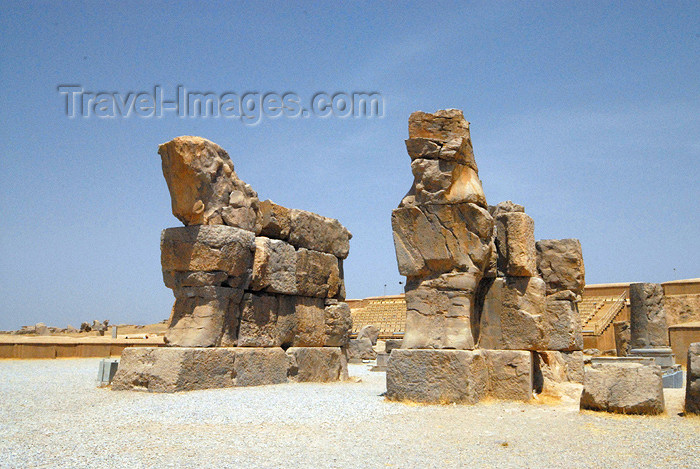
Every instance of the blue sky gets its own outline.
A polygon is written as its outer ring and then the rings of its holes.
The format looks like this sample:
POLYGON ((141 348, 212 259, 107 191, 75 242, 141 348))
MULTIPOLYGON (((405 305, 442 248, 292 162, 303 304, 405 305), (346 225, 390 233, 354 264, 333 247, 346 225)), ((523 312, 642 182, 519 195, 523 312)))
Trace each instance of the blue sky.
POLYGON ((0 96, 0 196, 2 220, 0 235, 0 330, 41 321, 58 326, 108 318, 114 323, 149 323, 167 318, 174 298, 160 278, 159 231, 180 224, 170 213, 170 202, 156 146, 178 135, 200 135, 227 149, 239 176, 254 187, 263 199, 337 218, 355 234, 345 268, 348 297, 367 297, 401 291, 391 235, 390 215, 412 183, 409 160, 404 145, 410 112, 462 108, 471 125, 475 153, 488 202, 511 199, 523 205, 536 222, 536 238, 579 237, 583 246, 588 283, 627 281, 663 281, 700 276, 700 208, 700 2, 548 2, 542 3, 484 2, 350 3, 335 8, 329 3, 214 3, 50 2, 1 2, 0 96), (161 118, 66 118, 58 84, 78 84, 90 91, 148 91, 158 84, 169 94, 178 84, 197 91, 294 92, 305 98, 317 92, 378 91, 385 99, 382 119, 298 118, 263 119, 256 127, 223 118, 182 119, 171 113, 161 118))

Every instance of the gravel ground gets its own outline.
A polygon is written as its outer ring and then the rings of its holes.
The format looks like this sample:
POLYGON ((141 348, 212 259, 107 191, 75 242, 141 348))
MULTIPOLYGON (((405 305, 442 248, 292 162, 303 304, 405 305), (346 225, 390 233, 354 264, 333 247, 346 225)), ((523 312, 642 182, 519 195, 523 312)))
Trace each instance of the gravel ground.
POLYGON ((655 417, 628 417, 578 411, 575 401, 555 405, 491 402, 470 406, 420 406, 386 402, 380 394, 385 390, 384 373, 369 372, 366 365, 351 365, 351 375, 361 378, 361 383, 296 384, 188 392, 172 395, 112 391, 95 387, 98 359, 70 359, 64 360, 0 361, 0 467, 235 467, 242 468, 265 467, 371 467, 419 468, 468 467, 606 467, 700 467, 700 418, 679 417, 682 390, 675 390, 668 395, 669 409, 667 415, 655 417))

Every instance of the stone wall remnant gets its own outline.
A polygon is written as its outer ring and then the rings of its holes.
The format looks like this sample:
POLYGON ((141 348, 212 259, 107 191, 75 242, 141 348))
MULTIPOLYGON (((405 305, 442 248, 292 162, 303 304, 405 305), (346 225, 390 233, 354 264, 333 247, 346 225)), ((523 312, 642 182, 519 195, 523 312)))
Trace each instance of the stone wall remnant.
POLYGON ((631 334, 630 349, 636 349, 654 347, 668 347, 669 343, 667 325, 663 297, 663 289, 660 284, 648 283, 633 283, 629 285, 630 307, 630 328, 631 334))

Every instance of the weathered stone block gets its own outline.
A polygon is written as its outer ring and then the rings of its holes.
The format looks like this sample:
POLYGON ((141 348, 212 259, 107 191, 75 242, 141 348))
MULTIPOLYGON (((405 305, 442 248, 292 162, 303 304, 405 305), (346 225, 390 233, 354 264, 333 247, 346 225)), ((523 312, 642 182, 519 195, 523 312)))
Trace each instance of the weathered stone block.
POLYGON ((274 239, 287 240, 289 235, 291 223, 291 216, 290 209, 276 204, 268 199, 259 204, 260 206, 261 228, 260 235, 274 239))
POLYGON ((392 227, 397 260, 400 274, 409 277, 427 277, 453 271, 483 272, 487 267, 491 254, 492 245, 491 238, 493 231, 493 220, 486 210, 474 204, 457 204, 453 205, 433 205, 401 207, 392 211, 392 227))
POLYGON ((389 359, 386 374, 387 390, 386 395, 387 399, 397 401, 407 401, 431 404, 440 404, 459 403, 474 404, 486 395, 488 383, 488 375, 486 361, 480 351, 450 350, 418 350, 394 349, 389 359))
POLYGON ((466 121, 461 110, 453 109, 441 110, 431 114, 420 111, 412 113, 409 118, 409 138, 425 138, 445 141, 460 137, 469 138, 469 122, 466 121))
POLYGON ((545 296, 546 286, 540 277, 507 277, 494 279, 485 296, 480 321, 479 348, 488 349, 515 350, 547 350, 547 340, 545 334, 545 325, 542 317, 545 311, 545 296))
MULTIPOLYGON (((169 228, 162 231, 161 238, 161 263, 163 272, 191 272, 196 271, 211 272, 224 271, 229 278, 226 283, 235 288, 247 288, 250 281, 253 263, 253 254, 255 249, 254 234, 248 231, 232 227, 220 225, 194 225, 185 227, 169 228)), ((169 283, 166 278, 175 274, 164 274, 164 279, 169 283)), ((174 281, 175 287, 178 282, 174 281)))
POLYGON ((579 312, 575 295, 570 291, 565 291, 546 297, 545 313, 543 315, 543 324, 546 346, 546 350, 567 351, 583 350, 583 338, 579 312), (570 294, 567 299, 566 293, 570 294))
POLYGON ((629 288, 630 310, 630 322, 631 338, 630 345, 631 349, 651 347, 664 347, 669 345, 668 330, 663 300, 663 289, 660 284, 646 283, 632 283, 629 288))
POLYGON ((414 160, 411 164, 414 180, 412 188, 403 205, 411 205, 469 203, 473 203, 483 207, 487 206, 481 182, 476 171, 473 167, 451 161, 419 158, 414 160))
POLYGON ((340 290, 342 282, 339 271, 338 260, 334 255, 326 253, 300 248, 297 252, 296 275, 296 282, 298 294, 302 296, 324 298, 331 298, 336 296, 340 290))
POLYGON ((499 255, 498 268, 508 276, 523 276, 528 277, 537 275, 537 259, 534 235, 534 220, 523 212, 506 212, 498 215, 496 222, 497 243, 499 255))
POLYGON ((630 321, 618 321, 613 324, 615 337, 616 353, 618 357, 625 357, 629 354, 630 348, 630 341, 631 337, 630 330, 630 321))
POLYGON ((228 276, 227 272, 221 271, 204 272, 198 271, 181 272, 173 271, 163 271, 163 279, 167 288, 175 289, 185 287, 210 286, 225 286, 228 276))
POLYGON ((700 414, 700 343, 691 343, 688 351, 687 362, 686 388, 685 403, 685 413, 700 414))
POLYGON ((488 384, 486 393, 490 397, 505 400, 517 400, 528 401, 533 397, 533 374, 532 353, 528 351, 504 350, 482 350, 488 373, 488 384))
POLYGON ((176 298, 168 328, 163 339, 170 345, 185 347, 210 347, 232 342, 236 337, 230 337, 231 334, 235 335, 238 313, 238 305, 243 294, 243 290, 221 287, 184 287, 173 291, 176 298))
POLYGON ((377 355, 372 346, 372 344, 369 338, 364 338, 360 339, 350 339, 349 342, 347 352, 347 356, 349 360, 371 360, 376 359, 377 355))
POLYGON ((341 380, 343 376, 343 370, 344 362, 341 349, 338 347, 290 347, 286 352, 290 360, 289 380, 297 382, 332 382, 341 380))
POLYGON ((112 390, 133 390, 155 392, 172 392, 214 388, 231 387, 236 385, 234 369, 236 349, 230 348, 195 348, 173 347, 128 347, 122 352, 119 367, 112 383, 112 390))
POLYGON ((533 352, 534 384, 535 392, 540 393, 547 388, 560 383, 565 383, 569 382, 582 384, 584 379, 584 363, 583 352, 579 351, 569 352, 545 351, 543 352, 533 352))
POLYGON ((329 347, 344 347, 348 345, 353 322, 350 308, 347 303, 327 299, 325 309, 325 337, 324 346, 329 347))
POLYGON ((241 316, 237 344, 242 347, 265 347, 286 346, 317 347, 324 346, 327 340, 326 316, 323 299, 270 294, 266 293, 245 293, 241 305, 241 316))
POLYGON ((236 349, 236 356, 234 364, 235 382, 237 386, 252 386, 274 384, 286 383, 289 369, 289 360, 284 350, 280 348, 246 348, 240 347, 236 349))
POLYGON ((580 403, 581 409, 586 409, 628 414, 659 414, 664 412, 665 407, 661 368, 655 365, 650 366, 638 364, 594 364, 585 369, 584 387, 580 403))
POLYGON ((406 321, 406 332, 404 336, 402 347, 408 349, 435 348, 474 349, 474 340, 472 330, 472 317, 474 310, 474 295, 478 281, 478 276, 470 273, 446 274, 435 279, 427 280, 416 285, 411 283, 407 284, 406 299, 407 310, 406 321))
POLYGON ((226 224, 259 233, 259 202, 256 192, 247 184, 238 178, 234 170, 234 166, 225 150, 208 140, 199 137, 183 136, 174 139, 159 146, 163 172, 171 197, 173 214, 186 225, 215 225, 226 224))
POLYGON ((290 209, 290 223, 289 242, 297 248, 304 248, 331 254, 341 259, 345 259, 348 255, 349 251, 349 241, 353 236, 338 220, 321 216, 314 213, 296 209, 290 209))
POLYGON ((585 286, 585 270, 581 245, 578 239, 551 239, 536 241, 537 265, 539 273, 547 285, 547 295, 569 289, 577 295, 581 295, 585 286))
POLYGON ((467 137, 458 137, 447 141, 435 139, 419 138, 410 138, 405 141, 406 145, 407 151, 412 160, 421 159, 430 159, 448 161, 468 166, 478 172, 478 169, 474 157, 473 149, 471 140, 467 137))

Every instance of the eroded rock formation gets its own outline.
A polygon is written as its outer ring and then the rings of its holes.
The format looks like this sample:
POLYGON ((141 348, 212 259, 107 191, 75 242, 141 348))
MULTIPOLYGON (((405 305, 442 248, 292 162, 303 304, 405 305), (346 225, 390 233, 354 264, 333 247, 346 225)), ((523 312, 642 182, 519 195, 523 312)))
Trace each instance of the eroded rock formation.
MULTIPOLYGON (((199 357, 204 370, 208 368, 206 353, 217 353, 235 365, 236 379, 219 379, 217 385, 262 384, 241 378, 241 367, 274 356, 287 358, 270 361, 280 364, 271 376, 283 375, 294 381, 315 380, 325 381, 347 374, 346 353, 352 321, 349 308, 344 301, 345 292, 342 262, 348 256, 351 233, 336 220, 305 211, 285 208, 270 201, 260 202, 256 192, 238 177, 227 152, 214 143, 200 137, 179 137, 159 146, 164 174, 172 200, 172 212, 185 226, 163 230, 161 237, 161 260, 164 284, 174 291, 175 301, 164 340, 172 347, 217 347, 262 348, 259 353, 232 350, 228 355, 224 352, 166 352, 157 350, 126 356, 125 364, 128 369, 115 377, 119 388, 138 387, 138 379, 156 383, 157 379, 148 377, 141 364, 150 360, 168 370, 167 362, 189 363, 190 357, 199 357), (304 351, 309 347, 329 350, 304 351), (328 369, 312 370, 317 365, 328 369)), ((178 390, 177 381, 167 385, 154 385, 153 390, 178 390)), ((179 374, 187 376, 186 365, 179 365, 179 374)))
POLYGON ((585 284, 585 274, 580 243, 575 239, 535 241, 533 219, 526 214, 523 206, 509 201, 493 206, 487 204, 478 172, 467 122, 461 111, 451 109, 430 114, 417 111, 409 117, 409 138, 406 142, 414 178, 412 187, 392 214, 392 225, 399 273, 406 276, 407 321, 401 353, 393 352, 387 371, 387 394, 390 399, 406 399, 424 402, 473 402, 484 396, 527 400, 532 393, 533 365, 542 362, 551 381, 583 381, 580 371, 563 372, 561 369, 583 370, 583 340, 577 304, 585 284), (429 380, 430 391, 420 389, 415 380, 429 380), (475 352, 447 353, 447 349, 475 352), (410 369, 424 370, 418 374, 410 369))

